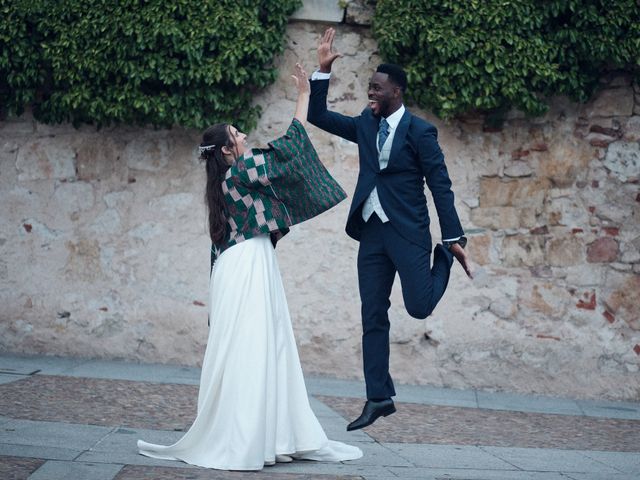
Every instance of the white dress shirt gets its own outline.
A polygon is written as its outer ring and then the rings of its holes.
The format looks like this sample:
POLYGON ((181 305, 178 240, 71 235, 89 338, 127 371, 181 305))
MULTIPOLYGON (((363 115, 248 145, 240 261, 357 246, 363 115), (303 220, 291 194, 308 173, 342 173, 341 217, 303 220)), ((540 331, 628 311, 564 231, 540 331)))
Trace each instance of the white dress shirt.
MULTIPOLYGON (((401 119, 405 112, 405 108, 402 104, 400 108, 386 118, 388 125, 388 136, 383 145, 382 149, 378 149, 380 170, 385 169, 388 165, 391 148, 397 127, 401 119)), ((365 222, 368 221, 374 211, 383 223, 390 221, 381 205, 376 186, 372 191, 364 203, 362 210, 362 217, 365 222)), ((376 147, 378 144, 378 134, 376 137, 376 147)))

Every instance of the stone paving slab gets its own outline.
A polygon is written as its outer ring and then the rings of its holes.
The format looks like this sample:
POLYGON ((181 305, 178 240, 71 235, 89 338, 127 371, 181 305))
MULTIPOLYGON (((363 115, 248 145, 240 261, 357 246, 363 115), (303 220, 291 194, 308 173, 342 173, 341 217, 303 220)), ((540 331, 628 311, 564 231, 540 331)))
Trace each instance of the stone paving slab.
POLYGON ((191 367, 172 365, 150 364, 139 364, 119 361, 101 360, 88 360, 65 371, 64 374, 70 376, 106 379, 114 379, 114 373, 118 374, 116 379, 160 383, 171 383, 193 385, 199 385, 200 379, 200 369, 191 367))
POLYGON ((640 454, 635 455, 627 453, 615 452, 604 452, 590 451, 588 452, 583 452, 586 456, 592 459, 611 466, 624 473, 632 474, 636 474, 637 478, 640 478, 640 454))
POLYGON ((26 480, 30 474, 39 468, 45 461, 45 460, 34 458, 27 458, 4 456, 0 456, 0 479, 5 480, 26 480))
POLYGON ((385 447, 407 460, 414 466, 421 467, 449 469, 507 470, 518 470, 513 465, 475 446, 420 445, 403 443, 383 443, 385 447))
POLYGON ((600 473, 568 473, 562 478, 565 480, 638 480, 638 475, 634 474, 608 474, 604 475, 600 473))
POLYGON ((478 408, 484 409, 518 411, 523 411, 531 413, 547 413, 552 414, 575 415, 581 416, 584 413, 575 400, 569 399, 501 393, 486 392, 476 391, 478 404, 478 408))
MULTIPOLYGON (((568 480, 568 477, 560 473, 554 472, 530 472, 515 470, 506 471, 502 470, 460 469, 436 469, 415 467, 411 468, 390 467, 391 473, 400 479, 407 480, 568 480)), ((597 479, 600 480, 609 480, 609 477, 597 479)))
POLYGON ((91 452, 131 453, 133 452, 137 454, 137 440, 143 440, 153 444, 170 445, 181 439, 185 432, 167 431, 141 429, 117 428, 99 441, 91 448, 91 452))
POLYGON ((5 444, 0 442, 0 456, 10 456, 30 458, 35 458, 57 460, 75 460, 83 451, 58 447, 50 447, 25 445, 5 444))
MULTIPOLYGON (((397 403, 397 411, 394 415, 381 419, 366 429, 367 433, 378 442, 462 445, 483 445, 503 447, 548 448, 583 450, 640 452, 640 421, 583 417, 576 416, 505 411, 397 403)), ((360 412, 361 406, 346 398, 322 396, 319 400, 341 413, 345 418, 355 418, 360 412)))
POLYGON ((367 465, 385 467, 394 466, 405 467, 409 467, 414 465, 411 461, 396 452, 385 444, 381 444, 376 442, 358 442, 350 441, 349 444, 359 447, 363 452, 363 457, 353 461, 343 462, 348 465, 367 465))
POLYGON ((112 431, 112 427, 105 427, 86 425, 20 420, 13 420, 0 427, 0 444, 11 445, 20 445, 36 447, 46 447, 63 448, 69 450, 83 450, 94 445, 112 431))
POLYGON ((628 419, 640 419, 640 404, 629 402, 614 402, 587 400, 577 400, 576 402, 584 414, 589 416, 600 417, 628 419))
POLYGON ((610 474, 619 474, 623 472, 603 463, 590 458, 581 451, 564 450, 512 448, 486 447, 480 447, 485 451, 492 454, 522 470, 531 470, 555 472, 572 472, 610 474), (541 458, 544 459, 541 463, 541 458))
POLYGON ((45 463, 29 477, 29 480, 112 480, 124 466, 118 465, 99 463, 88 463, 73 461, 74 462, 64 461, 56 461, 50 460, 45 463))
POLYGON ((273 472, 268 468, 258 472, 233 472, 219 471, 208 469, 190 469, 159 467, 155 467, 135 466, 127 465, 118 473, 114 480, 146 480, 150 479, 159 480, 255 480, 263 479, 276 480, 363 480, 362 476, 344 475, 302 474, 273 472))
MULTIPOLYGON (((439 405, 446 406, 469 407, 469 408, 478 407, 477 394, 475 390, 465 390, 446 388, 439 388, 422 385, 397 385, 396 390, 397 396, 393 399, 400 402, 439 405)), ((364 399, 364 395, 360 398, 364 399)))
POLYGON ((86 361, 84 359, 69 357, 41 356, 25 356, 6 354, 0 355, 0 371, 12 369, 13 371, 30 372, 38 370, 38 374, 57 375, 62 374, 71 368, 86 361))
POLYGON ((338 476, 345 475, 350 475, 367 479, 371 477, 383 477, 389 479, 394 478, 394 474, 390 472, 392 467, 360 464, 360 460, 341 462, 334 462, 296 461, 289 463, 277 464, 266 471, 272 473, 289 473, 310 474, 317 473, 325 475, 334 475, 338 476))

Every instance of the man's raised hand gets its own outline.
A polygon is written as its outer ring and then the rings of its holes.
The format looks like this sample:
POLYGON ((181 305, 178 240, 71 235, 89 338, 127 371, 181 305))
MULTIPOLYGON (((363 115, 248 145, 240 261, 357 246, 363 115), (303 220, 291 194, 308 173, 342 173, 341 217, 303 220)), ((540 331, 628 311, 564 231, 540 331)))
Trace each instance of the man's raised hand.
POLYGON ((333 51, 333 42, 335 35, 335 29, 331 28, 328 28, 321 37, 318 43, 318 47, 317 51, 318 53, 319 71, 325 73, 331 72, 332 64, 336 58, 344 56, 340 53, 333 51))

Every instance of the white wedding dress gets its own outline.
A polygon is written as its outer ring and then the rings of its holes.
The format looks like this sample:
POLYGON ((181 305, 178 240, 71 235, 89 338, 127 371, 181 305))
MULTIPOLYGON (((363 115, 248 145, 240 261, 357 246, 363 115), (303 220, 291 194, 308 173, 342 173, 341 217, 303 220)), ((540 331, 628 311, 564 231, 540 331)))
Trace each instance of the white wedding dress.
POLYGON ((292 328, 288 308, 275 253, 268 236, 259 236, 242 242, 225 250, 216 261, 212 272, 210 294, 210 310, 211 326, 201 374, 197 416, 192 426, 178 442, 170 446, 161 446, 138 441, 139 453, 154 458, 176 460, 203 467, 228 470, 258 470, 275 461, 276 455, 288 455, 306 460, 334 461, 353 460, 363 456, 359 448, 328 439, 310 407, 292 328))

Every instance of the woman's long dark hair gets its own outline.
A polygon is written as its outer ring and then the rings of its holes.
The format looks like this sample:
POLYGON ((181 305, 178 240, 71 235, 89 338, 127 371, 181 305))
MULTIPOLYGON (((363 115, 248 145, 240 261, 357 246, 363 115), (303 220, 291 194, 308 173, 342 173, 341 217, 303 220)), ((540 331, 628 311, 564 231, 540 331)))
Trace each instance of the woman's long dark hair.
POLYGON ((233 143, 229 133, 230 129, 229 124, 217 124, 210 127, 204 132, 201 147, 215 146, 202 151, 201 158, 205 163, 207 176, 205 194, 205 202, 208 209, 209 232, 211 239, 214 244, 223 240, 226 232, 227 218, 226 220, 224 197, 222 189, 222 183, 229 166, 221 149, 224 145, 233 150, 233 143))

